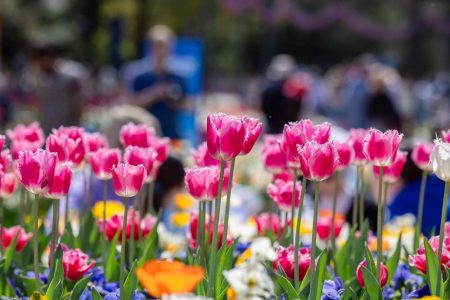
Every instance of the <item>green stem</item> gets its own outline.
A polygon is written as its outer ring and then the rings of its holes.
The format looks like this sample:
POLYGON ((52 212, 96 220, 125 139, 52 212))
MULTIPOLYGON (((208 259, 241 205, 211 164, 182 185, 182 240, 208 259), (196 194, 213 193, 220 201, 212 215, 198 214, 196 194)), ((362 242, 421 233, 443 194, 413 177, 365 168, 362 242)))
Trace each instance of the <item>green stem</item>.
MULTIPOLYGON (((297 168, 294 168, 294 173, 292 193, 291 200, 291 225, 290 232, 292 236, 292 239, 294 239, 294 225, 295 207, 296 190, 297 172, 297 168)), ((294 243, 294 240, 291 242, 294 243)))
POLYGON ((3 253, 3 243, 2 239, 3 235, 3 226, 4 212, 3 203, 3 199, 4 198, 0 197, 0 253, 3 253))
POLYGON ((205 201, 201 201, 200 203, 199 201, 199 223, 197 237, 197 245, 200 249, 200 265, 204 266, 205 264, 205 246, 204 242, 205 224, 205 217, 206 203, 205 201))
POLYGON ((108 187, 108 181, 104 179, 103 186, 103 205, 102 220, 103 218, 102 228, 103 234, 101 234, 102 244, 102 249, 103 249, 102 253, 102 257, 103 267, 106 268, 106 260, 107 260, 106 256, 107 251, 106 232, 106 207, 107 203, 108 187))
POLYGON ((24 221, 24 212, 26 211, 25 209, 25 205, 26 189, 22 186, 20 189, 19 209, 19 217, 21 226, 24 227, 25 222, 24 221))
POLYGON ((154 182, 150 182, 148 185, 148 202, 147 212, 149 212, 152 214, 156 214, 156 213, 153 208, 154 194, 155 183, 154 182))
POLYGON ((378 195, 377 206, 378 204, 377 211, 377 280, 380 280, 380 274, 382 258, 382 233, 383 213, 382 215, 383 209, 383 204, 382 200, 383 192, 383 168, 381 165, 379 168, 379 176, 378 195))
POLYGON ((54 258, 56 250, 56 238, 58 229, 57 222, 57 214, 58 216, 57 207, 58 205, 60 200, 58 198, 57 200, 53 200, 52 217, 52 231, 51 240, 50 257, 50 261, 51 265, 54 261, 54 258))
POLYGON ((216 258, 218 243, 218 229, 220 214, 220 210, 222 194, 222 188, 224 176, 224 172, 226 163, 223 159, 221 163, 218 192, 215 205, 214 226, 213 236, 209 260, 209 285, 208 294, 210 297, 214 297, 215 284, 216 278, 216 258))
POLYGON ((67 193, 65 200, 65 220, 64 225, 65 223, 64 229, 68 228, 67 227, 68 222, 69 224, 69 193, 67 193))
POLYGON ((357 165, 357 170, 356 187, 354 197, 353 205, 352 222, 352 226, 356 227, 357 226, 357 222, 358 204, 358 198, 360 186, 360 179, 361 181, 360 174, 361 176, 360 168, 362 167, 358 166, 357 165))
POLYGON ((310 272, 310 290, 313 291, 315 267, 316 246, 317 228, 318 210, 319 198, 319 194, 320 182, 316 180, 315 185, 315 189, 314 208, 313 219, 312 240, 311 251, 310 272))
POLYGON ((423 171, 422 174, 420 190, 419 199, 417 218, 416 229, 415 227, 414 246, 414 251, 418 250, 420 238, 422 225, 423 216, 424 202, 427 178, 428 176, 428 171, 423 171))
POLYGON ((331 229, 331 246, 333 251, 337 250, 336 249, 335 224, 336 212, 337 200, 339 189, 339 171, 336 171, 335 176, 334 174, 335 184, 335 188, 332 206, 332 210, 331 229))
POLYGON ((131 224, 131 229, 130 244, 129 259, 129 263, 130 267, 132 265, 135 254, 135 221, 137 202, 137 198, 138 196, 137 195, 133 197, 132 205, 133 215, 132 213, 131 224))
MULTIPOLYGON (((446 183, 445 181, 444 195, 442 209, 441 219, 439 240, 438 257, 439 266, 441 266, 442 262, 443 243, 444 237, 445 224, 446 220, 448 207, 449 189, 450 182, 448 180, 446 183)), ((439 268, 437 282, 437 287, 436 291, 440 294, 441 286, 441 279, 442 273, 440 267, 439 268)))
POLYGON ((364 171, 364 166, 361 166, 360 173, 360 182, 359 201, 359 221, 361 228, 364 222, 364 196, 365 190, 364 171))
POLYGON ((228 227, 230 208, 230 204, 231 194, 233 183, 233 178, 235 162, 236 157, 231 160, 230 172, 227 190, 226 204, 225 208, 224 223, 224 229, 223 238, 226 242, 227 239, 228 231, 228 227))
POLYGON ((125 196, 125 201, 123 224, 122 230, 121 245, 120 267, 120 299, 125 299, 124 295, 125 267, 125 263, 126 255, 125 257, 126 247, 126 234, 127 222, 129 203, 129 198, 125 196))
MULTIPOLYGON (((145 194, 142 189, 139 194, 140 199, 139 212, 139 225, 140 223, 141 225, 144 214, 145 204, 145 194)), ((139 226, 138 235, 138 237, 139 243, 142 239, 142 226, 139 226)), ((150 183, 146 183, 147 185, 150 183)))
MULTIPOLYGON (((306 190, 306 182, 307 182, 305 178, 303 178, 302 183, 302 188, 300 196, 300 201, 298 210, 297 214, 297 218, 294 243, 295 241, 294 248, 294 276, 295 288, 297 291, 300 286, 299 274, 298 263, 298 252, 300 241, 300 231, 302 215, 303 205, 305 192, 306 190)), ((272 227, 272 222, 271 225, 272 227)))
POLYGON ((38 267, 39 260, 39 252, 38 254, 39 248, 38 228, 39 206, 39 195, 35 193, 34 214, 34 230, 33 239, 34 261, 34 268, 36 287, 36 289, 39 293, 40 291, 39 266, 38 267))

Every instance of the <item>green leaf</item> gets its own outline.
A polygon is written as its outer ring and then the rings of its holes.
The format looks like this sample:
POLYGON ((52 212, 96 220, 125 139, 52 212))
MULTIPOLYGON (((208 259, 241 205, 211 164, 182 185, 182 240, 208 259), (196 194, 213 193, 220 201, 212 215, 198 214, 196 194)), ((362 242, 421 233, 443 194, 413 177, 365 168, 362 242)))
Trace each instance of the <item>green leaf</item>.
POLYGON ((137 263, 137 267, 142 267, 145 263, 147 261, 153 258, 154 258, 156 249, 158 242, 158 238, 157 229, 160 222, 161 217, 161 213, 159 213, 155 224, 153 227, 151 232, 144 242, 145 243, 145 247, 142 254, 137 263))
POLYGON ((22 275, 19 276, 20 284, 21 282, 26 290, 27 294, 27 295, 31 295, 35 290, 36 292, 36 281, 32 278, 26 277, 22 275))
POLYGON ((5 259, 3 266, 3 268, 6 275, 7 272, 11 264, 13 256, 14 256, 16 251, 15 250, 19 233, 18 231, 13 240, 8 247, 4 255, 5 259))
POLYGON ((312 279, 313 281, 312 286, 308 300, 319 300, 321 297, 323 285, 325 278, 327 259, 328 254, 326 249, 320 254, 316 267, 316 271, 314 272, 314 276, 312 279))
POLYGON ((308 268, 307 272, 304 277, 302 281, 301 282, 299 290, 301 294, 306 288, 308 288, 310 285, 310 268, 308 268))
POLYGON ((137 282, 138 284, 137 277, 134 271, 137 265, 137 261, 135 260, 125 280, 124 285, 124 299, 132 299, 132 296, 137 287, 137 282))
POLYGON ((115 236, 110 245, 109 252, 106 265, 105 268, 105 278, 109 281, 117 281, 119 278, 119 271, 120 267, 118 261, 116 257, 117 250, 116 249, 118 241, 119 236, 120 232, 117 232, 115 236))
POLYGON ((53 278, 48 287, 46 293, 46 295, 50 300, 55 299, 61 299, 63 291, 63 287, 64 275, 62 266, 61 261, 62 260, 58 259, 55 264, 55 272, 53 278))
POLYGON ((69 223, 68 221, 67 226, 64 231, 64 233, 61 238, 61 243, 65 244, 70 248, 75 248, 75 235, 74 237, 72 226, 70 222, 69 223))
POLYGON ((388 275, 389 275, 387 283, 387 285, 389 285, 394 275, 398 265, 400 258, 401 251, 402 247, 401 248, 402 242, 402 234, 400 234, 396 247, 393 254, 392 255, 387 261, 386 266, 388 270, 388 275))
POLYGON ((289 280, 282 276, 277 274, 276 276, 276 280, 277 282, 285 293, 285 297, 289 300, 294 300, 299 298, 300 297, 299 295, 294 288, 289 280))
MULTIPOLYGON (((424 243, 426 255, 426 268, 427 272, 426 276, 428 284, 430 289, 431 295, 435 295, 437 296, 441 295, 441 291, 437 290, 438 275, 437 277, 438 272, 441 272, 440 265, 439 261, 438 263, 438 258, 426 239, 425 238, 424 243)), ((442 275, 441 278, 441 287, 443 287, 442 280, 442 275)))
POLYGON ((218 258, 218 262, 216 272, 216 276, 217 280, 215 282, 215 295, 219 295, 228 285, 223 275, 223 270, 227 270, 232 267, 232 263, 233 255, 235 247, 237 240, 235 240, 229 248, 226 244, 223 244, 219 251, 217 256, 218 258))
POLYGON ((71 300, 78 300, 85 289, 92 275, 91 273, 89 276, 83 278, 76 283, 72 291, 71 300))
POLYGON ((51 261, 50 269, 50 273, 48 279, 49 282, 51 282, 53 278, 53 275, 55 271, 55 262, 59 260, 62 261, 62 251, 61 244, 59 244, 56 250, 55 257, 54 256, 54 261, 51 261))
POLYGON ((365 289, 370 300, 377 300, 382 299, 382 294, 381 289, 375 276, 368 268, 364 267, 362 267, 362 271, 364 279, 365 287, 365 289))
POLYGON ((92 299, 95 300, 103 300, 103 299, 100 295, 98 291, 93 287, 91 291, 92 299))
POLYGON ((366 243, 365 250, 365 254, 366 266, 372 273, 372 274, 376 276, 377 271, 375 262, 372 254, 370 250, 367 246, 367 244, 366 243))
POLYGON ((344 281, 349 279, 352 275, 350 271, 350 267, 349 264, 351 259, 351 255, 349 255, 350 252, 353 245, 355 241, 354 237, 355 233, 355 229, 352 229, 352 230, 349 235, 348 239, 344 245, 336 252, 334 261, 335 265, 335 271, 337 275, 341 276, 342 277, 344 281))

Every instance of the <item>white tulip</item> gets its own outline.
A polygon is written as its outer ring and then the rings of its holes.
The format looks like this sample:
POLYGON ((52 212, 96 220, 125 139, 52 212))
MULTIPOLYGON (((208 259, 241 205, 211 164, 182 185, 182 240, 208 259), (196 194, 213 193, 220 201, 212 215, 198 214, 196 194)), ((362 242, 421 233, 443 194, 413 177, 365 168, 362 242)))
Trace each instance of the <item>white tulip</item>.
POLYGON ((450 182, 450 143, 445 143, 440 139, 435 140, 435 146, 431 153, 430 157, 430 161, 432 166, 433 171, 437 177, 446 182, 450 182))

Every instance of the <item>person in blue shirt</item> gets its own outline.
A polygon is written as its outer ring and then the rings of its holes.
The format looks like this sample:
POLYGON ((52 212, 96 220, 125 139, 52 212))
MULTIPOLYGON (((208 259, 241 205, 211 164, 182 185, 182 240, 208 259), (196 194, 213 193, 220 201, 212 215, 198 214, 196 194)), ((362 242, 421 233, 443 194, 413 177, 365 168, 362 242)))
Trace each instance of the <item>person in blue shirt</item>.
POLYGON ((135 96, 134 103, 146 109, 158 119, 161 125, 161 129, 164 136, 176 139, 180 138, 180 134, 178 130, 177 117, 179 112, 185 109, 187 104, 186 99, 186 90, 182 78, 168 69, 167 63, 174 35, 170 29, 163 25, 156 25, 151 29, 149 34, 151 42, 152 64, 151 71, 143 73, 135 78, 132 83, 132 90, 135 96))
MULTIPOLYGON (((394 197, 388 207, 390 215, 390 218, 408 213, 412 213, 417 217, 422 171, 416 167, 411 158, 411 151, 408 151, 408 158, 402 173, 402 178, 400 179, 403 184, 399 191, 394 197)), ((444 182, 431 173, 427 178, 424 202, 424 208, 422 228, 422 232, 428 237, 434 230, 434 234, 439 234, 440 223, 444 190, 444 182)), ((447 207, 448 212, 446 216, 450 216, 450 211, 447 207)))

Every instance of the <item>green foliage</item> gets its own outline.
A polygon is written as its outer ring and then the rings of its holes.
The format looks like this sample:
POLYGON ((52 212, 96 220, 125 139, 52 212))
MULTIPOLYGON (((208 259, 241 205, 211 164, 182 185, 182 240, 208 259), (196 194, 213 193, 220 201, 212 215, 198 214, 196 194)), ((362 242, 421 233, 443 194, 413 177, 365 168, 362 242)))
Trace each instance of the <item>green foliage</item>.
POLYGON ((116 249, 120 232, 117 232, 114 238, 110 244, 109 247, 109 252, 106 265, 105 268, 105 278, 109 281, 118 281, 119 279, 119 271, 120 269, 119 264, 117 258, 117 251, 116 249))
POLYGON ((442 281, 442 275, 441 278, 441 282, 440 287, 442 288, 438 291, 438 273, 441 272, 440 264, 437 256, 429 244, 427 240, 424 240, 425 251, 426 255, 426 271, 427 269, 426 279, 430 289, 431 294, 442 297, 443 293, 442 289, 444 285, 442 281))

